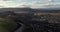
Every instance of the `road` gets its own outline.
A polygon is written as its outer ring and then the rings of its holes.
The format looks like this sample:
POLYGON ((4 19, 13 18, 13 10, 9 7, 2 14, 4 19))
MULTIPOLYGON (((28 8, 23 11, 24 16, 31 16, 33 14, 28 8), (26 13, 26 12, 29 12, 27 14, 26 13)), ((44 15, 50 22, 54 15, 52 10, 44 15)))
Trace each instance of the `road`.
POLYGON ((22 25, 22 26, 18 28, 15 32, 23 32, 23 30, 24 30, 26 26, 24 24, 20 23, 18 23, 22 25))

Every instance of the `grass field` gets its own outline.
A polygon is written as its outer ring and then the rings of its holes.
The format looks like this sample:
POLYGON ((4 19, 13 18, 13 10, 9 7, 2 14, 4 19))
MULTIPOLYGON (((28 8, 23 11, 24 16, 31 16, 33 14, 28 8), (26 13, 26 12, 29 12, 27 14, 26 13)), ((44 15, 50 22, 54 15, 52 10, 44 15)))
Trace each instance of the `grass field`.
POLYGON ((14 22, 6 20, 7 19, 0 18, 0 32, 10 32, 14 30, 17 26, 18 25, 14 22))
POLYGON ((36 15, 47 15, 48 14, 56 16, 60 16, 60 13, 36 13, 36 15))

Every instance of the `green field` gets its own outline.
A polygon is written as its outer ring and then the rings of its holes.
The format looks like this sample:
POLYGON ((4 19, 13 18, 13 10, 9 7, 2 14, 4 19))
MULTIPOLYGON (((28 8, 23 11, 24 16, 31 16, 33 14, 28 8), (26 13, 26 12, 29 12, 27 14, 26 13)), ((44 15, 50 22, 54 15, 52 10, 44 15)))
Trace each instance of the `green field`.
POLYGON ((48 14, 56 16, 60 16, 60 13, 36 13, 36 15, 47 15, 48 14))
POLYGON ((0 18, 0 32, 12 32, 17 26, 18 25, 14 22, 10 21, 6 19, 0 18))

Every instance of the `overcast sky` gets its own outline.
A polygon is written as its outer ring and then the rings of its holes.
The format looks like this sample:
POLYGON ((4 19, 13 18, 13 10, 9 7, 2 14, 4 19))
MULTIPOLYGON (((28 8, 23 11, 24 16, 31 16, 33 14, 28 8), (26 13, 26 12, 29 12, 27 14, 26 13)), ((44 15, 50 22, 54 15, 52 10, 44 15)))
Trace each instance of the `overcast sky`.
MULTIPOLYGON (((41 8, 44 7, 42 8, 47 7, 49 6, 49 1, 47 0, 0 0, 0 7, 28 7, 37 8, 41 8)), ((53 0, 52 4, 53 3, 56 5, 60 5, 60 0, 53 0)))

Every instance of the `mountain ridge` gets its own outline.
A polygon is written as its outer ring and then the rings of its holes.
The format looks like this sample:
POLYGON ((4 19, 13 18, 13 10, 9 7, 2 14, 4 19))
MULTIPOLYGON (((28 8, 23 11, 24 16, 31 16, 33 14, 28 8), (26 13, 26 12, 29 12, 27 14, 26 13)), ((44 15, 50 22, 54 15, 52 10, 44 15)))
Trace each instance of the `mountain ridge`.
POLYGON ((9 11, 13 11, 20 12, 18 11, 22 12, 20 11, 32 12, 30 11, 37 12, 56 12, 54 11, 59 12, 60 10, 60 8, 53 8, 49 9, 51 8, 42 9, 38 9, 26 8, 0 8, 0 12, 9 11))

